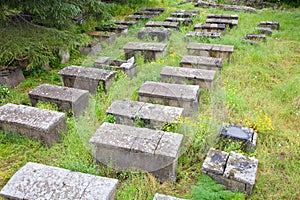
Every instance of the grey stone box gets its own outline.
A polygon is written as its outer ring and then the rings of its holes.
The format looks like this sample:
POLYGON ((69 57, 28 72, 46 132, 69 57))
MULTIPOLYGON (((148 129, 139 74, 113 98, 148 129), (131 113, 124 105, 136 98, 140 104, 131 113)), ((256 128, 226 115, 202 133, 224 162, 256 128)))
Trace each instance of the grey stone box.
POLYGON ((158 11, 151 11, 145 10, 141 10, 136 12, 135 11, 134 15, 144 15, 148 16, 146 15, 151 16, 157 16, 162 13, 158 11))
POLYGON ((145 59, 147 61, 156 61, 158 58, 163 57, 164 57, 167 49, 167 44, 157 43, 152 43, 132 42, 128 42, 123 48, 124 50, 126 59, 128 59, 138 54, 142 55, 145 59))
POLYGON ((159 104, 184 108, 184 115, 190 115, 195 113, 198 111, 200 94, 199 86, 193 85, 172 84, 166 83, 147 81, 141 87, 138 93, 139 101, 151 103, 155 103, 159 104))
POLYGON ((153 199, 154 200, 185 200, 187 199, 178 198, 166 195, 156 193, 153 199))
POLYGON ((162 27, 175 30, 179 30, 179 22, 168 22, 164 21, 166 22, 156 21, 150 21, 146 23, 145 27, 156 27, 158 28, 162 27))
POLYGON ((32 107, 28 106, 11 104, 7 104, 0 107, 0 130, 3 130, 5 132, 15 133, 22 136, 26 136, 33 139, 40 140, 45 144, 52 147, 52 144, 60 139, 61 132, 67 132, 66 123, 66 118, 64 113, 47 110, 32 107))
POLYGON ((226 60, 227 59, 229 63, 232 61, 232 54, 234 51, 234 46, 230 45, 212 44, 200 43, 190 42, 188 46, 187 45, 188 53, 189 55, 202 56, 213 57, 218 58, 222 58, 222 60, 226 60))
POLYGON ((255 181, 258 165, 258 160, 254 158, 245 156, 241 154, 233 152, 229 154, 225 152, 211 148, 208 153, 206 158, 204 161, 202 168, 202 173, 207 175, 211 177, 219 183, 225 185, 229 190, 241 192, 248 194, 246 195, 251 195, 255 181))
POLYGON ((190 55, 182 57, 182 59, 180 63, 180 67, 189 68, 202 69, 213 70, 217 70, 222 68, 222 59, 220 58, 209 57, 203 56, 191 56, 190 55))
POLYGON ((191 31, 187 33, 185 37, 186 40, 190 39, 188 38, 197 37, 205 37, 213 39, 220 39, 221 37, 221 33, 211 32, 197 32, 191 31))
POLYGON ((244 151, 255 151, 257 138, 257 133, 251 128, 244 127, 233 125, 224 124, 221 130, 220 135, 221 138, 227 140, 229 139, 235 142, 242 142, 244 151))
POLYGON ((165 19, 165 21, 170 22, 178 22, 183 25, 186 26, 188 26, 192 24, 192 19, 190 18, 185 18, 169 17, 165 19))
POLYGON ((73 172, 66 169, 44 165, 36 163, 29 162, 13 175, 13 176, 3 188, 0 193, 1 196, 7 199, 14 199, 18 200, 29 199, 43 199, 47 200, 56 199, 75 199, 90 200, 94 199, 113 200, 115 195, 118 180, 109 178, 91 175, 78 172, 73 172))
POLYGON ((164 8, 144 8, 140 10, 143 11, 150 11, 154 12, 157 11, 162 13, 163 12, 167 9, 164 8))
POLYGON ((279 22, 275 21, 262 21, 260 22, 259 22, 258 26, 261 27, 267 28, 271 28, 273 30, 279 30, 280 26, 279 22))
POLYGON ((75 116, 77 116, 83 112, 86 107, 87 109, 89 98, 89 92, 86 90, 77 89, 73 88, 57 86, 55 85, 43 84, 39 86, 38 86, 28 93, 31 104, 34 106, 40 101, 45 102, 49 102, 57 105, 58 109, 61 111, 66 111, 66 112, 70 111, 70 110, 74 112, 75 116))
POLYGON ((200 13, 200 11, 198 10, 176 10, 172 13, 189 13, 193 15, 194 16, 195 15, 199 15, 200 13))
POLYGON ((92 31, 94 32, 88 32, 84 33, 95 38, 99 39, 100 42, 104 42, 109 45, 112 45, 116 39, 117 35, 116 33, 112 32, 96 31, 92 31))
POLYGON ((171 33, 170 30, 166 29, 159 28, 153 27, 144 27, 146 28, 141 28, 139 32, 138 33, 138 39, 142 40, 145 39, 150 38, 152 40, 157 40, 159 42, 168 41, 171 33))
POLYGON ((133 20, 138 21, 142 20, 146 21, 153 18, 155 16, 151 15, 129 15, 124 18, 127 20, 133 20))
POLYGON ((114 25, 110 26, 108 25, 106 26, 102 26, 104 27, 95 28, 98 29, 100 31, 104 31, 105 33, 105 31, 109 32, 113 32, 119 35, 126 35, 128 33, 128 29, 129 27, 125 25, 114 25))
POLYGON ((1 67, 0 65, 0 85, 4 85, 10 88, 13 88, 17 86, 17 85, 25 80, 25 78, 22 71, 19 67, 11 67, 13 66, 5 67, 1 67))
POLYGON ((190 18, 194 16, 196 16, 191 13, 187 12, 182 11, 184 12, 175 12, 171 13, 171 17, 178 18, 190 18))
POLYGON ((208 19, 212 18, 225 19, 231 19, 238 20, 238 15, 224 14, 208 14, 207 17, 208 19))
POLYGON ((102 49, 102 47, 100 43, 96 41, 94 41, 85 46, 82 47, 81 46, 79 50, 81 54, 85 55, 89 55, 94 56, 100 53, 102 49))
POLYGON ((226 33, 226 25, 224 24, 196 24, 194 27, 194 31, 199 32, 206 32, 221 33, 223 35, 227 34, 226 33))
POLYGON ((90 140, 90 143, 94 145, 94 156, 95 160, 103 164, 110 166, 116 170, 127 171, 135 170, 136 169, 153 173, 156 177, 162 181, 168 180, 175 181, 176 179, 176 171, 180 147, 183 139, 183 135, 179 134, 143 128, 107 123, 103 123, 97 130, 90 140))
POLYGON ((115 24, 120 25, 125 25, 129 27, 136 25, 138 25, 138 22, 136 21, 131 21, 119 20, 118 20, 111 21, 115 24))
POLYGON ((156 129, 161 129, 165 124, 170 123, 177 123, 183 112, 183 108, 167 106, 156 104, 126 100, 118 100, 113 102, 107 110, 106 113, 114 116, 117 124, 129 125, 130 126, 135 126, 137 122, 136 120, 140 120, 144 123, 147 128, 156 129))
POLYGON ((265 34, 269 36, 271 36, 273 31, 272 30, 271 28, 257 27, 254 29, 261 34, 265 34))
POLYGON ((266 35, 264 34, 247 34, 245 38, 243 39, 248 40, 253 40, 259 42, 264 42, 268 41, 266 39, 266 35))
POLYGON ((213 82, 216 74, 216 70, 209 70, 197 69, 189 68, 177 67, 165 66, 167 67, 163 67, 162 71, 160 73, 161 81, 163 82, 179 84, 188 84, 199 85, 201 88, 206 89, 211 89, 213 86, 213 82))
POLYGON ((135 61, 134 57, 132 57, 126 61, 124 60, 112 60, 108 57, 99 57, 98 59, 94 61, 94 67, 99 68, 113 70, 122 70, 128 77, 133 78, 137 73, 137 65, 135 62, 135 61))
POLYGON ((208 18, 206 21, 206 23, 211 24, 224 24, 230 28, 236 27, 238 24, 238 20, 230 19, 213 18, 212 18, 208 18))
POLYGON ((103 85, 104 92, 107 92, 109 88, 114 81, 115 71, 101 69, 95 68, 90 68, 79 66, 68 66, 57 73, 62 77, 63 85, 66 87, 76 88, 84 90, 88 90, 90 93, 94 94, 96 93, 100 83, 103 85))

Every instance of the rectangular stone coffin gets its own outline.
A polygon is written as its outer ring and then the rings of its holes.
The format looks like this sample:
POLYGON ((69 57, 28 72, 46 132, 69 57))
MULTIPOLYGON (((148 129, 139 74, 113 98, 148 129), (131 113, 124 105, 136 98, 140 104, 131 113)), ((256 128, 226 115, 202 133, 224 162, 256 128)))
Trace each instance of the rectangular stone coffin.
POLYGON ((99 57, 98 59, 94 61, 94 67, 98 68, 107 69, 118 70, 122 70, 128 77, 133 78, 137 73, 137 65, 135 62, 134 56, 126 61, 124 60, 110 60, 110 58, 108 57, 99 57))
POLYGON ((208 32, 221 33, 223 35, 227 34, 226 33, 226 28, 225 24, 196 24, 194 27, 194 31, 199 32, 208 32))
POLYGON ((195 69, 191 68, 175 67, 165 66, 160 73, 161 81, 163 82, 179 84, 185 84, 185 83, 189 84, 198 85, 202 88, 207 89, 211 89, 213 85, 213 82, 217 71, 211 70, 195 69))
POLYGON ((144 27, 146 28, 141 28, 139 32, 138 33, 138 38, 141 40, 149 38, 152 40, 157 40, 159 42, 168 41, 171 33, 168 29, 164 29, 153 27, 144 27))
POLYGON ((217 70, 222 68, 222 60, 221 58, 217 58, 202 56, 191 56, 190 55, 182 57, 182 59, 180 63, 180 67, 189 68, 202 69, 213 70, 217 70))
POLYGON ((227 59, 229 63, 231 62, 232 58, 232 54, 234 50, 234 46, 230 45, 211 44, 190 42, 187 47, 189 55, 213 57, 217 58, 221 58, 224 60, 226 60, 227 59))
POLYGON ((10 88, 13 88, 17 86, 17 85, 25 80, 25 78, 22 71, 19 67, 7 66, 9 67, 0 66, 0 85, 4 85, 10 88))
POLYGON ((131 21, 119 20, 115 20, 111 22, 117 25, 125 25, 129 27, 134 26, 132 25, 136 25, 139 23, 136 21, 131 21))
POLYGON ((208 18, 206 21, 206 23, 211 24, 224 24, 230 28, 232 28, 238 25, 238 20, 231 19, 227 19, 213 18, 208 18))
POLYGON ((269 36, 271 36, 273 31, 272 30, 271 28, 261 27, 256 27, 255 30, 261 34, 265 34, 269 36))
POLYGON ((238 20, 238 15, 224 14, 208 14, 207 17, 208 19, 212 18, 223 19, 231 19, 238 20))
POLYGON ((133 20, 137 21, 144 20, 146 21, 153 18, 155 16, 149 15, 129 15, 124 18, 127 20, 133 20))
POLYGON ((166 132, 144 128, 140 128, 116 124, 106 123, 105 121, 97 130, 90 140, 90 143, 94 145, 94 156, 95 160, 105 165, 107 165, 117 170, 126 171, 131 171, 136 169, 153 173, 157 178, 163 181, 168 180, 175 181, 176 177, 176 171, 180 147, 183 139, 183 135, 174 133, 166 132))
POLYGON ((120 34, 126 34, 128 33, 128 29, 129 27, 125 25, 117 25, 111 26, 107 25, 109 26, 98 27, 95 29, 98 29, 100 31, 115 32, 113 33, 120 34))
POLYGON ((188 12, 173 12, 172 14, 171 12, 171 17, 180 18, 189 18, 193 17, 193 14, 188 12))
POLYGON ((26 136, 33 139, 41 140, 45 144, 49 146, 56 142, 60 139, 60 132, 67 132, 66 123, 66 118, 64 113, 47 110, 32 107, 28 106, 11 104, 6 104, 0 108, 0 130, 3 130, 5 132, 16 133, 22 136, 26 136))
POLYGON ((171 196, 160 194, 156 193, 153 199, 154 200, 185 200, 187 199, 178 198, 171 196))
POLYGON ((145 59, 147 61, 152 61, 152 60, 156 61, 158 58, 163 57, 164 57, 167 49, 167 44, 155 43, 146 43, 132 42, 128 42, 123 48, 124 50, 126 59, 128 59, 138 54, 142 55, 145 59))
POLYGON ((96 68, 90 68, 79 66, 68 66, 57 73, 62 77, 63 85, 66 87, 79 88, 77 89, 87 90, 91 93, 95 94, 96 93, 100 83, 101 85, 102 83, 104 92, 107 92, 109 88, 114 81, 114 77, 116 72, 109 70, 100 69, 96 68))
POLYGON ((85 200, 94 199, 113 200, 118 182, 118 180, 114 179, 76 172, 61 168, 44 165, 36 163, 29 162, 15 173, 5 186, 1 190, 0 194, 3 198, 20 200, 27 199, 42 199, 46 200, 57 199, 80 199, 85 200))
POLYGON ((160 28, 161 27, 168 28, 176 30, 180 29, 179 28, 179 22, 168 22, 154 21, 151 21, 147 22, 145 26, 148 27, 156 27, 160 28))
POLYGON ((141 120, 147 128, 156 129, 161 129, 165 124, 170 123, 177 123, 183 112, 183 108, 167 106, 142 102, 133 101, 125 100, 118 100, 113 102, 109 108, 107 109, 106 113, 114 116, 116 120, 116 123, 125 125, 134 126, 139 122, 136 120, 141 120))
POLYGON ((148 81, 141 86, 141 87, 138 93, 139 101, 152 103, 156 103, 171 106, 180 107, 184 108, 184 115, 190 115, 198 111, 200 94, 199 87, 200 86, 192 85, 173 84, 148 81))
POLYGON ((257 25, 260 27, 271 28, 273 30, 279 30, 280 26, 279 22, 273 21, 262 21, 257 25))
POLYGON ((170 22, 178 22, 185 26, 189 26, 192 22, 192 19, 190 18, 179 18, 173 17, 169 17, 165 19, 165 21, 170 22))
POLYGON ((219 183, 225 185, 229 190, 241 192, 248 194, 246 195, 251 195, 252 191, 255 181, 258 165, 258 160, 254 158, 245 156, 241 154, 234 152, 229 153, 211 148, 208 153, 206 158, 204 161, 202 168, 202 173, 206 174, 212 178, 219 183))
POLYGON ((31 104, 34 106, 40 101, 45 102, 49 102, 57 105, 58 109, 61 111, 73 111, 76 116, 82 113, 87 106, 88 106, 89 96, 89 92, 86 90, 77 89, 73 88, 57 86, 56 85, 42 84, 34 89, 28 93, 31 104))
POLYGON ((144 15, 153 16, 157 16, 162 12, 156 11, 152 11, 144 10, 140 10, 142 11, 138 11, 133 14, 136 15, 144 15))
POLYGON ((162 13, 163 12, 167 9, 164 8, 144 8, 140 10, 143 11, 157 11, 162 13))
POLYGON ((195 32, 191 31, 187 33, 185 37, 186 41, 187 40, 190 38, 194 37, 198 38, 201 37, 199 38, 205 37, 213 39, 217 39, 221 38, 221 33, 211 32, 195 32))
POLYGON ((116 33, 110 32, 96 31, 92 31, 94 32, 86 32, 85 34, 89 35, 95 38, 97 38, 102 42, 104 42, 108 44, 109 45, 110 45, 115 41, 116 37, 116 33))
POLYGON ((266 42, 266 35, 264 34, 247 34, 245 38, 245 40, 253 40, 259 42, 266 42))

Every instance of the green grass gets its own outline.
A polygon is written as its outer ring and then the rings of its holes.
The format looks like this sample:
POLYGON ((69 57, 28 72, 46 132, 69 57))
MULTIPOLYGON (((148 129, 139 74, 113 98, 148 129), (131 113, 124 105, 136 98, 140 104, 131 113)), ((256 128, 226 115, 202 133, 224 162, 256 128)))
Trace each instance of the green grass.
MULTIPOLYGON (((127 173, 116 172, 110 168, 94 164, 88 140, 103 121, 114 120, 105 116, 105 111, 114 100, 121 99, 137 100, 137 93, 141 85, 147 80, 160 81, 159 73, 164 65, 178 66, 182 56, 187 55, 186 47, 188 43, 184 41, 185 33, 192 30, 193 26, 185 27, 178 32, 172 32, 166 57, 162 58, 155 62, 146 63, 141 57, 137 58, 138 66, 138 76, 131 79, 121 75, 112 86, 107 94, 100 92, 95 96, 90 96, 90 105, 84 115, 78 118, 67 117, 68 133, 64 135, 61 141, 50 148, 44 146, 38 142, 4 133, 0 133, 0 188, 4 186, 11 176, 28 161, 43 163, 82 172, 120 179, 116 199, 152 199, 156 192, 172 195, 183 198, 197 198, 197 191, 190 188, 198 188, 199 192, 211 187, 222 194, 223 190, 201 176, 202 163, 208 148, 214 146, 217 131, 222 122, 231 123, 243 126, 253 127, 258 133, 257 150, 253 155, 259 160, 257 179, 251 199, 300 199, 300 173, 300 129, 299 125, 300 105, 300 35, 298 30, 300 26, 300 9, 282 11, 266 10, 258 14, 239 13, 239 26, 229 31, 221 40, 205 40, 207 42, 234 45, 233 63, 225 63, 216 80, 214 88, 211 92, 201 91, 201 101, 198 114, 190 118, 182 118, 177 128, 169 128, 185 135, 185 139, 178 165, 177 179, 176 183, 166 182, 161 184, 150 174, 137 172, 127 173), (253 32, 258 21, 279 21, 281 26, 279 31, 274 31, 272 36, 267 38, 267 43, 256 46, 241 43, 242 38, 248 33, 253 32)), ((61 85, 60 79, 57 73, 60 69, 51 69, 47 71, 36 71, 26 75, 26 81, 15 89, 11 89, 1 97, 1 105, 9 102, 29 105, 27 92, 41 83, 48 83, 61 85)), ((130 29, 128 35, 118 38, 114 44, 110 46, 104 45, 100 56, 108 56, 114 59, 124 59, 123 45, 130 41, 139 41, 136 36, 142 24, 130 29)), ((158 1, 157 7, 166 6, 169 10, 182 9, 195 9, 191 3, 174 7, 174 1, 158 1)), ((200 15, 194 23, 204 23, 207 13, 234 13, 213 9, 200 9, 200 15)), ((71 63, 91 67, 96 56, 73 60, 71 63)), ((244 199, 243 195, 235 194, 236 199, 244 199)), ((212 193, 202 195, 206 195, 202 199, 209 198, 212 193)), ((233 145, 226 149, 237 148, 233 145)), ((192 39, 200 42, 204 40, 192 39)))

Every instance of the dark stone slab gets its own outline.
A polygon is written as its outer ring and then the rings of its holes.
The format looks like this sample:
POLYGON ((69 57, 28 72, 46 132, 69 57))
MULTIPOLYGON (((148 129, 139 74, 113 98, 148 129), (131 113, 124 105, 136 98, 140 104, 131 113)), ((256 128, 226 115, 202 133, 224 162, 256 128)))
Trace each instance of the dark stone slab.
POLYGON ((1 67, 0 65, 0 85, 4 85, 10 88, 14 88, 15 87, 25 80, 25 78, 23 74, 21 69, 17 67, 11 67, 13 66, 5 67, 1 67))
POLYGON ((155 130, 122 125, 118 124, 103 123, 97 130, 90 140, 90 143, 94 145, 94 159, 115 169, 123 171, 128 171, 136 169, 153 173, 158 178, 163 181, 168 180, 175 181, 176 177, 176 170, 180 147, 183 139, 183 135, 155 130))
POLYGON ((119 25, 125 25, 129 27, 139 24, 138 23, 137 21, 132 21, 118 20, 114 20, 112 23, 119 25))
POLYGON ((107 92, 109 88, 114 81, 114 77, 116 72, 109 70, 100 69, 96 68, 90 68, 79 66, 68 66, 57 73, 62 77, 63 85, 66 87, 76 88, 84 90, 88 90, 89 92, 94 94, 96 93, 100 83, 101 85, 102 83, 104 92, 107 92))
POLYGON ((181 18, 173 17, 169 17, 165 19, 165 21, 170 22, 178 22, 183 25, 186 26, 188 26, 192 24, 192 19, 190 18, 181 18))
POLYGON ((271 28, 257 27, 254 29, 259 32, 261 34, 265 34, 271 36, 273 31, 272 30, 271 28))
POLYGON ((155 16, 151 15, 129 15, 124 18, 127 20, 136 20, 134 21, 145 20, 146 21, 153 18, 155 16))
POLYGON ((140 10, 143 11, 150 11, 154 12, 157 11, 162 13, 163 12, 167 9, 164 8, 144 8, 140 10))
POLYGON ((40 101, 45 102, 49 102, 57 105, 58 109, 61 111, 73 111, 76 116, 82 113, 87 106, 88 106, 89 96, 89 92, 86 90, 77 89, 73 88, 57 86, 55 85, 43 84, 35 88, 28 93, 31 104, 34 106, 40 101))
POLYGON ((180 67, 189 68, 202 69, 213 70, 217 70, 221 68, 222 68, 222 59, 220 58, 209 57, 203 56, 193 56, 187 55, 189 56, 183 56, 181 61, 180 63, 180 67))
POLYGON ((47 145, 50 146, 55 142, 57 142, 60 138, 61 132, 66 132, 66 119, 64 113, 47 110, 32 107, 28 106, 11 104, 6 104, 0 108, 0 130, 3 130, 5 132, 16 133, 22 136, 26 136, 33 139, 40 140, 47 145))
POLYGON ((153 16, 157 16, 162 13, 158 11, 152 11, 144 10, 140 10, 142 11, 138 11, 133 14, 136 15, 144 15, 153 16))
POLYGON ((139 32, 138 33, 138 38, 142 40, 145 39, 149 38, 153 40, 157 40, 159 42, 165 41, 169 40, 169 38, 171 34, 171 32, 167 29, 158 28, 154 27, 144 27, 146 28, 141 28, 139 32))
POLYGON ((227 34, 226 33, 226 25, 224 24, 196 24, 194 27, 194 31, 203 32, 208 32, 221 33, 223 35, 227 34))
POLYGON ((136 120, 140 120, 144 123, 147 128, 156 129, 161 129, 165 124, 170 123, 177 123, 183 112, 183 108, 174 107, 148 103, 142 102, 133 101, 125 100, 118 100, 113 102, 109 108, 107 109, 106 113, 114 116, 116 120, 116 123, 125 125, 134 126, 136 125, 136 120))
POLYGON ((258 26, 261 27, 267 28, 271 28, 273 30, 279 30, 280 26, 279 22, 275 21, 262 21, 260 22, 259 22, 258 26))
POLYGON ((56 199, 114 199, 118 180, 109 178, 91 175, 72 171, 60 168, 29 162, 18 171, 14 175, 2 189, 0 193, 3 198, 20 200, 27 199, 43 199, 47 200, 56 199))
POLYGON ((198 111, 200 94, 199 87, 198 85, 189 85, 173 84, 148 81, 146 81, 141 87, 138 93, 139 97, 139 101, 151 103, 157 103, 159 104, 184 108, 184 115, 190 115, 198 111))
POLYGON ((171 29, 178 30, 179 28, 179 22, 166 22, 154 21, 150 21, 148 22, 147 22, 145 26, 148 27, 156 27, 160 28, 162 27, 171 29))
POLYGON ((260 42, 264 42, 268 41, 266 39, 266 35, 264 34, 247 34, 245 38, 243 39, 248 40, 254 40, 260 42))
POLYGON ((191 68, 175 67, 165 66, 160 73, 161 81, 164 82, 170 83, 181 84, 187 83, 189 84, 198 85, 202 88, 207 89, 211 89, 213 85, 213 82, 217 71, 211 70, 195 69, 191 68))
POLYGON ((133 42, 128 42, 123 48, 124 50, 126 59, 128 59, 132 57, 137 55, 141 55, 144 57, 146 61, 149 61, 156 60, 161 57, 164 57, 167 49, 167 44, 157 43, 151 43, 133 42))

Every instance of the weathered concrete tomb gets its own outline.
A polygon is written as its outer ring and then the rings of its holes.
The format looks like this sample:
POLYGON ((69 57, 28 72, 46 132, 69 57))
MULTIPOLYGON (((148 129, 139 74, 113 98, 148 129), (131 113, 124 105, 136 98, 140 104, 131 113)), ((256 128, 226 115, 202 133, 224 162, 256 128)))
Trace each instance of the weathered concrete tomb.
POLYGON ((212 18, 223 19, 231 19, 238 20, 238 15, 224 14, 208 14, 207 17, 208 19, 212 18))
POLYGON ((105 121, 97 130, 90 140, 90 142, 94 147, 94 157, 96 161, 109 166, 117 170, 123 171, 140 170, 153 173, 157 178, 163 181, 168 180, 175 181, 176 177, 176 171, 181 143, 183 139, 183 135, 169 132, 166 132, 144 128, 140 128, 116 124, 106 123, 105 121))
POLYGON ((25 78, 23 74, 21 69, 18 67, 9 66, 7 67, 0 66, 0 85, 4 85, 11 88, 15 87, 19 84, 25 80, 25 78))
POLYGON ((265 34, 271 36, 273 31, 272 30, 271 28, 260 27, 256 27, 255 30, 261 34, 265 34))
POLYGON ((86 34, 95 38, 97 38, 101 41, 99 42, 104 42, 108 44, 109 45, 110 45, 115 41, 116 37, 116 33, 112 32, 96 31, 92 31, 94 32, 86 32, 86 34))
POLYGON ((165 66, 167 67, 163 67, 162 71, 160 73, 161 81, 163 82, 179 84, 189 84, 198 85, 202 88, 207 89, 211 89, 213 85, 213 82, 217 71, 213 70, 195 69, 191 68, 175 67, 165 66))
POLYGON ((28 93, 31 104, 34 106, 40 101, 45 102, 49 102, 57 105, 58 109, 61 111, 73 111, 75 115, 76 116, 82 113, 84 110, 88 105, 89 97, 89 93, 87 90, 83 90, 74 88, 64 87, 53 85, 47 84, 43 84, 39 86, 38 86, 28 93))
POLYGON ((98 59, 94 61, 94 67, 96 68, 100 68, 110 70, 122 70, 127 76, 131 78, 135 76, 137 73, 137 65, 135 62, 135 61, 134 57, 132 57, 126 61, 124 60, 112 60, 108 57, 99 57, 98 59))
POLYGON ((80 53, 84 55, 89 55, 94 56, 100 53, 102 49, 102 47, 100 43, 101 42, 93 41, 91 42, 85 46, 79 48, 80 53))
POLYGON ((153 199, 154 200, 184 200, 186 199, 178 198, 166 195, 156 193, 153 199))
POLYGON ((266 35, 264 34, 247 34, 244 39, 247 40, 251 40, 259 42, 264 42, 268 41, 266 39, 266 35))
POLYGON ((194 27, 194 31, 199 32, 204 32, 221 33, 223 35, 227 34, 226 33, 226 25, 224 24, 196 24, 194 27))
POLYGON ((113 25, 109 25, 95 28, 99 31, 102 31, 113 32, 119 35, 122 34, 127 34, 128 32, 129 27, 125 25, 120 25, 117 24, 113 25))
POLYGON ((111 22, 117 25, 124 25, 130 27, 136 25, 138 25, 138 22, 136 21, 131 21, 119 20, 115 20, 111 22))
POLYGON ((215 39, 221 38, 221 33, 213 32, 197 32, 191 31, 187 33, 185 37, 186 37, 186 39, 194 37, 206 37, 210 38, 215 39))
POLYGON ((234 152, 229 153, 211 148, 207 154, 207 156, 203 164, 202 169, 202 173, 206 174, 212 178, 219 183, 225 185, 229 190, 241 192, 248 194, 246 195, 251 195, 255 181, 258 165, 258 160, 254 158, 245 156, 241 154, 234 152))
POLYGON ((260 22, 259 22, 258 26, 261 27, 267 28, 271 28, 273 30, 279 30, 280 26, 279 22, 273 21, 262 21, 260 22))
POLYGON ((0 107, 0 130, 3 130, 5 132, 14 133, 34 139, 42 141, 45 145, 51 146, 55 142, 57 142, 60 138, 61 133, 67 131, 66 124, 66 118, 64 113, 47 110, 37 108, 28 106, 11 104, 7 104, 0 107))
POLYGON ((157 16, 162 13, 158 11, 151 11, 145 10, 141 10, 136 12, 135 11, 134 15, 144 15, 153 16, 157 16))
POLYGON ((159 42, 168 41, 171 34, 170 30, 166 29, 159 28, 153 27, 144 27, 146 28, 141 28, 139 32, 138 33, 138 38, 141 40, 149 38, 152 40, 157 40, 159 42))
POLYGON ((138 93, 139 101, 151 103, 155 103, 159 104, 184 108, 183 115, 190 115, 198 111, 200 94, 199 86, 193 85, 189 85, 175 84, 146 81, 141 87, 138 93))
POLYGON ((206 23, 211 24, 224 24, 230 28, 232 28, 238 25, 238 20, 226 19, 212 18, 208 18, 206 21, 206 23))
POLYGON ((58 74, 62 77, 63 85, 66 87, 76 88, 84 90, 88 90, 90 93, 94 94, 96 93, 98 89, 100 84, 102 84, 104 92, 107 92, 109 88, 114 81, 115 71, 101 69, 95 68, 90 68, 79 66, 69 66, 59 71, 58 74))
POLYGON ((178 30, 179 28, 179 22, 168 22, 164 21, 166 22, 156 21, 150 21, 146 23, 145 27, 155 27, 159 28, 162 27, 171 29, 178 30))
POLYGON ((118 100, 113 102, 107 110, 106 113, 114 116, 117 124, 121 124, 125 125, 134 126, 140 121, 144 123, 145 127, 153 129, 161 129, 165 124, 170 123, 177 123, 183 112, 183 108, 167 106, 156 104, 126 100, 118 100))
POLYGON ((148 61, 156 60, 161 57, 164 57, 167 49, 167 44, 157 43, 150 43, 132 42, 128 42, 123 48, 124 50, 126 59, 128 59, 139 54, 143 56, 147 62, 148 61))
POLYGON ((133 20, 137 21, 144 20, 146 21, 153 18, 155 16, 151 15, 129 15, 124 18, 127 20, 133 20))
POLYGON ((172 14, 171 12, 171 17, 187 18, 189 18, 194 17, 199 15, 200 11, 198 10, 178 10, 174 11, 172 14))
POLYGON ((254 151, 256 147, 257 133, 251 128, 244 127, 233 125, 223 125, 223 126, 220 133, 220 138, 224 139, 225 140, 229 140, 236 142, 241 142, 243 146, 243 150, 246 151, 254 151))
POLYGON ((187 47, 189 56, 190 55, 203 56, 215 57, 216 58, 221 58, 224 60, 226 60, 227 59, 229 63, 231 62, 232 58, 232 54, 234 50, 234 46, 230 45, 212 44, 203 43, 199 43, 191 42, 187 47))
POLYGON ((180 63, 180 67, 189 68, 202 69, 213 70, 217 70, 222 68, 222 59, 220 58, 209 57, 203 56, 193 56, 189 55, 187 56, 183 56, 180 63))
POLYGON ((114 179, 76 172, 65 169, 36 163, 29 162, 13 175, 13 176, 3 188, 0 193, 2 197, 9 199, 21 200, 26 199, 42 199, 46 200, 63 199, 76 199, 89 200, 94 199, 109 200, 113 200, 115 195, 118 180, 114 179))
POLYGON ((172 17, 168 17, 164 20, 167 22, 178 22, 183 25, 185 26, 189 26, 192 22, 192 19, 190 18, 186 18, 172 17))
POLYGON ((144 8, 140 10, 143 11, 148 11, 157 12, 155 11, 160 12, 161 12, 161 13, 165 11, 167 9, 163 8, 144 8))

